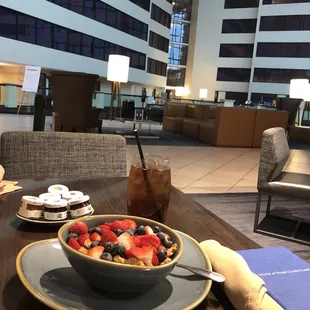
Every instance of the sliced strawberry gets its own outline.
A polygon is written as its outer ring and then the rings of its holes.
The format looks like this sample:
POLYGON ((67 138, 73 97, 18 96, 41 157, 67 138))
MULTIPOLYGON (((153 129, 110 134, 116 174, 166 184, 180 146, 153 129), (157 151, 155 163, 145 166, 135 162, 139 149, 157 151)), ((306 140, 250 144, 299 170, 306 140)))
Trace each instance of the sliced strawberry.
POLYGON ((102 229, 101 230, 101 241, 102 243, 107 242, 111 242, 116 243, 118 241, 117 237, 114 232, 110 231, 112 230, 108 230, 104 228, 102 229))
POLYGON ((99 259, 100 259, 101 256, 104 251, 104 247, 102 246, 97 246, 92 248, 88 251, 88 255, 94 258, 99 259))
POLYGON ((91 243, 90 239, 90 235, 88 233, 86 234, 80 235, 78 239, 78 243, 82 246, 84 246, 88 248, 89 248, 91 243))
POLYGON ((100 225, 99 227, 101 230, 104 229, 110 230, 110 225, 106 225, 110 223, 105 223, 104 225, 100 225))
POLYGON ((141 243, 140 236, 132 236, 133 240, 135 244, 135 247, 141 247, 141 243))
POLYGON ((119 229, 123 231, 133 228, 135 228, 137 225, 134 221, 130 220, 123 220, 121 221, 115 220, 110 227, 110 228, 113 232, 115 229, 119 229))
POLYGON ((80 244, 72 237, 71 237, 68 242, 68 245, 73 248, 73 249, 78 250, 81 248, 80 244))
POLYGON ((146 235, 154 235, 154 233, 151 227, 149 226, 145 226, 146 235))
POLYGON ((86 234, 88 233, 88 229, 87 225, 83 222, 82 221, 78 221, 74 223, 69 227, 69 232, 71 233, 75 233, 79 235, 86 234))
POLYGON ((100 242, 102 238, 101 239, 101 235, 95 232, 91 234, 90 239, 92 241, 96 241, 100 242))
POLYGON ((109 227, 110 228, 112 224, 112 223, 105 222, 104 225, 109 227))
POLYGON ((127 251, 126 252, 127 257, 135 257, 141 260, 148 266, 154 266, 152 265, 153 251, 152 246, 145 246, 141 248, 134 248, 130 249, 127 251))
POLYGON ((154 266, 158 266, 159 265, 159 261, 157 255, 153 253, 152 262, 152 263, 154 266))
POLYGON ((135 242, 133 236, 131 236, 128 232, 124 232, 124 233, 120 235, 117 239, 118 239, 118 243, 122 244, 125 248, 127 250, 128 250, 135 247, 135 242))
POLYGON ((158 248, 160 246, 161 242, 158 236, 154 235, 142 235, 144 236, 139 236, 141 242, 148 243, 155 247, 156 248, 158 248))

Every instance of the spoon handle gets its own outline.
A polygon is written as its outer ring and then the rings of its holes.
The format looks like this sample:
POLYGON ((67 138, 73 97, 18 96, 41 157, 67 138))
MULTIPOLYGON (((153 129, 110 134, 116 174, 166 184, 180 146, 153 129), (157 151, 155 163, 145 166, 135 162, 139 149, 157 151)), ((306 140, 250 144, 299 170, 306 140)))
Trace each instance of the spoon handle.
POLYGON ((211 271, 199 268, 181 264, 177 264, 177 267, 179 267, 190 271, 201 276, 216 282, 218 282, 220 283, 225 281, 225 277, 222 275, 218 273, 211 271))

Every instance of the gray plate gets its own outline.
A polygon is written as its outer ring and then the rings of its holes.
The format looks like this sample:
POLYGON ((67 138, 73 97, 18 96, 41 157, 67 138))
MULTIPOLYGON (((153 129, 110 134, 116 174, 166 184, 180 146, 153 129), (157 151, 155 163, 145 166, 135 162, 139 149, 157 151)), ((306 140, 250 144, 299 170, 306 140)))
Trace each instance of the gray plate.
MULTIPOLYGON (((75 271, 71 266, 63 253, 60 245, 57 239, 50 239, 31 244, 24 248, 19 254, 17 258, 17 271, 20 278, 25 286, 29 291, 35 297, 53 309, 89 310, 110 309, 116 310, 159 309, 175 310, 186 309, 192 309, 202 302, 209 292, 211 285, 211 281, 202 279, 185 270, 176 267, 170 275, 150 291, 145 294, 138 297, 131 298, 109 297, 102 294, 91 289, 87 284, 75 271)), ((184 233, 178 232, 184 243, 184 250, 180 260, 180 263, 202 268, 212 269, 209 259, 201 249, 196 241, 184 233)))

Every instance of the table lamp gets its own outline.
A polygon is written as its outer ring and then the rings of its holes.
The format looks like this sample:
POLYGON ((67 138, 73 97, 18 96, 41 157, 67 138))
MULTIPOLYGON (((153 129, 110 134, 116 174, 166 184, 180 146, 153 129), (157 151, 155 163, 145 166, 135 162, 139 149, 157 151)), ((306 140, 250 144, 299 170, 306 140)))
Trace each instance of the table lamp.
POLYGON ((113 111, 115 98, 117 93, 118 102, 119 114, 122 118, 121 105, 121 83, 127 83, 128 81, 129 68, 130 58, 126 56, 121 55, 111 54, 109 57, 108 61, 107 80, 113 82, 111 88, 111 98, 109 114, 109 119, 111 120, 113 116, 113 111))
POLYGON ((207 99, 208 95, 208 89, 200 89, 199 93, 199 97, 202 101, 203 100, 207 99))
POLYGON ((307 96, 309 81, 308 79, 291 79, 290 84, 290 89, 289 96, 290 98, 303 99, 307 96))
POLYGON ((183 87, 176 87, 175 90, 175 97, 179 97, 180 98, 184 96, 185 92, 185 88, 183 87))

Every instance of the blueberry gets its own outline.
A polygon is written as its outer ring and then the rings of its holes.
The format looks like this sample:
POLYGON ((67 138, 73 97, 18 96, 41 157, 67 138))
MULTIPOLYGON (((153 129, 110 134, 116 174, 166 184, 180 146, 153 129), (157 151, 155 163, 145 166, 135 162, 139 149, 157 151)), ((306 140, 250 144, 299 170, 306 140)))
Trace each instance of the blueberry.
POLYGON ((115 244, 111 254, 114 256, 117 256, 118 255, 122 257, 125 257, 125 248, 122 244, 118 243, 116 244, 115 244))
POLYGON ((145 227, 146 226, 140 225, 136 228, 136 234, 139 235, 145 235, 146 232, 145 227))
POLYGON ((136 231, 136 229, 134 228, 132 228, 125 231, 127 232, 132 236, 134 236, 136 231))
POLYGON ((165 240, 166 240, 165 235, 161 232, 160 231, 157 235, 159 238, 162 244, 164 244, 165 240))
POLYGON ((70 233, 67 238, 67 244, 69 242, 70 238, 75 238, 73 239, 78 240, 79 236, 78 235, 74 233, 70 233))
POLYGON ((91 234, 95 232, 101 235, 101 229, 98 227, 94 227, 90 229, 89 230, 89 234, 91 234))
POLYGON ((98 246, 100 246, 100 242, 96 241, 92 241, 91 244, 91 248, 98 246))
POLYGON ((154 233, 158 233, 161 232, 161 228, 159 226, 155 226, 152 228, 154 233))
POLYGON ((107 252, 104 252, 101 256, 100 258, 103 260, 110 261, 110 262, 113 261, 113 258, 111 254, 107 252))
POLYGON ((160 264, 162 262, 166 259, 167 255, 167 251, 164 249, 162 249, 158 251, 157 256, 160 264))
POLYGON ((173 244, 173 241, 169 238, 165 239, 165 240, 163 244, 166 248, 171 248, 173 244))
POLYGON ((111 242, 105 242, 103 246, 104 246, 104 252, 112 253, 114 246, 115 245, 111 242))
POLYGON ((116 229, 113 231, 117 237, 121 235, 123 232, 121 229, 116 229))

